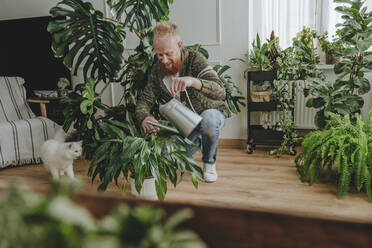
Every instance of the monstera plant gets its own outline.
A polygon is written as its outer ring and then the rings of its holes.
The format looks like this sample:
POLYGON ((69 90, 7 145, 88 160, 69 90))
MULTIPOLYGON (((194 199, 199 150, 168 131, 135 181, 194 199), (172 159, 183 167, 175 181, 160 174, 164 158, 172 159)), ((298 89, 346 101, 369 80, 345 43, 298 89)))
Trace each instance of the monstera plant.
MULTIPOLYGON (((76 74, 79 67, 83 69, 84 82, 76 87, 75 91, 63 99, 65 119, 64 128, 67 132, 72 124, 76 130, 72 138, 82 140, 85 151, 85 158, 92 160, 89 174, 93 179, 97 177, 101 180, 100 190, 105 190, 108 184, 117 180, 120 175, 128 179, 128 172, 133 174, 137 191, 141 189, 144 177, 152 175, 155 179, 156 188, 159 199, 164 198, 166 191, 166 179, 169 178, 175 186, 182 177, 177 177, 178 171, 182 175, 186 170, 191 172, 194 185, 197 186, 197 179, 202 180, 201 169, 195 163, 190 155, 177 145, 178 153, 170 153, 166 156, 173 165, 161 159, 160 152, 170 148, 175 149, 176 145, 171 140, 170 135, 159 133, 158 137, 143 133, 136 124, 133 117, 137 97, 145 87, 150 69, 156 60, 155 54, 152 42, 152 26, 154 22, 168 21, 169 7, 173 0, 106 0, 113 17, 107 17, 101 12, 95 9, 91 3, 80 0, 63 0, 49 11, 54 18, 48 26, 48 30, 52 35, 52 47, 55 52, 56 56, 64 57, 64 63, 76 74), (123 88, 123 96, 117 106, 109 106, 103 103, 101 97, 111 83, 121 84, 123 88), (125 39, 127 32, 133 33, 138 37, 139 44, 125 60, 123 56, 125 39), (97 84, 104 84, 103 88, 97 84)), ((240 111, 239 105, 243 105, 239 96, 239 90, 222 70, 219 75, 223 78, 229 92, 227 101, 233 114, 240 111)), ((196 44, 188 48, 199 51, 207 57, 207 51, 196 44)), ((156 103, 151 112, 156 118, 160 118, 156 103)), ((179 137, 183 142, 187 142, 185 138, 179 137)))

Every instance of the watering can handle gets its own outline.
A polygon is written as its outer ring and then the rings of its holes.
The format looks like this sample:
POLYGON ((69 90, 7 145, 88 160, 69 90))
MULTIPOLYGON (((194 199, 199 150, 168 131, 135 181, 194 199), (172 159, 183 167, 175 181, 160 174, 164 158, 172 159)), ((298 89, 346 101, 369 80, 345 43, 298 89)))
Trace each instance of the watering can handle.
POLYGON ((187 89, 185 89, 185 91, 187 98, 194 113, 196 113, 196 112, 192 104, 188 94, 187 89))

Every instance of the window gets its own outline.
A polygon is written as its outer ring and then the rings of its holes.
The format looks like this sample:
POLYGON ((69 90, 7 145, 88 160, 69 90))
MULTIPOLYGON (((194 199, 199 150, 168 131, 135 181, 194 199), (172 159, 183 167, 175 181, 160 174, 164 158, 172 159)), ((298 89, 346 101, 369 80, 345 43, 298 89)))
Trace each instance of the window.
MULTIPOLYGON (((262 41, 269 37, 272 30, 274 30, 276 36, 280 37, 279 44, 284 49, 292 44, 292 38, 305 26, 318 31, 320 33, 328 31, 330 38, 337 30, 336 24, 343 22, 341 14, 335 11, 335 8, 344 4, 336 3, 332 0, 253 0, 249 0, 249 46, 255 38, 258 32, 262 41)), ((366 0, 365 6, 367 6, 369 10, 372 10, 372 0, 366 0)))

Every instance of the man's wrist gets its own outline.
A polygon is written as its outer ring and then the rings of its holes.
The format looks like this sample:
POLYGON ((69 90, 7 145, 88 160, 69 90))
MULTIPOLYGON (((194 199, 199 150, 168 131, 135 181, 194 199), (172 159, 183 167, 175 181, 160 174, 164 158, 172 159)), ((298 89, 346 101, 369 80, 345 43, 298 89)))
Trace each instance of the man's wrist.
POLYGON ((194 78, 193 83, 193 85, 192 85, 195 89, 200 90, 202 87, 202 83, 198 78, 194 78))

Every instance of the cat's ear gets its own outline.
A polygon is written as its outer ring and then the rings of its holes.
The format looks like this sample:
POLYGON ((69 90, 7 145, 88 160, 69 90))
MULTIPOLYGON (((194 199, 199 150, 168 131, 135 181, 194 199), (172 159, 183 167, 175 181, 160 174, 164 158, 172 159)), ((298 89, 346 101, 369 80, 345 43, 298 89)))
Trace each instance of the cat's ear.
POLYGON ((72 148, 72 144, 71 143, 68 145, 68 149, 71 149, 72 148))
POLYGON ((83 145, 83 141, 79 141, 78 143, 81 147, 83 145))

